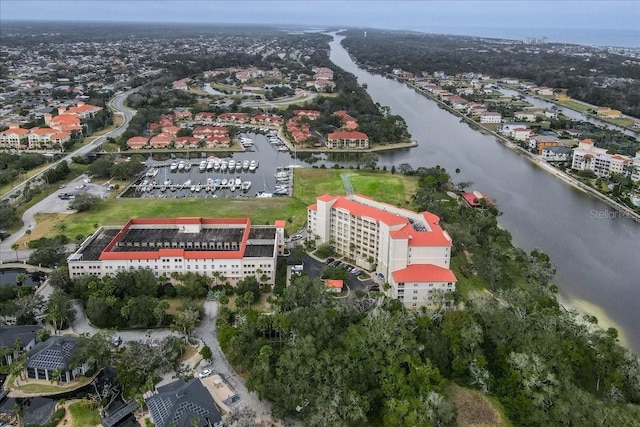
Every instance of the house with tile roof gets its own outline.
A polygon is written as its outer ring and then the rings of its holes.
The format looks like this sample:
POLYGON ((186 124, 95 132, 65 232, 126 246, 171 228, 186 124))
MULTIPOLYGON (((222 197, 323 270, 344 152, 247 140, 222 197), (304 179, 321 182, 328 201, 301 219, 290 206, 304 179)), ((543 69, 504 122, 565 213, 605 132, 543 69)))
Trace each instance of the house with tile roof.
POLYGON ((222 418, 211 394, 198 377, 187 382, 178 380, 157 388, 157 393, 144 400, 149 410, 151 420, 156 427, 223 427, 222 418))
POLYGON ((379 278, 388 282, 390 286, 386 292, 389 297, 400 300, 406 306, 412 308, 431 305, 436 292, 454 292, 457 280, 450 268, 450 259, 452 239, 439 225, 439 217, 429 212, 415 212, 377 201, 361 195, 335 196, 326 194, 317 198, 316 203, 308 207, 308 239, 319 244, 330 242, 336 252, 350 259, 359 267, 370 271, 379 278))
POLYGON ((21 351, 30 351, 35 345, 36 336, 41 327, 37 325, 19 325, 17 326, 0 326, 0 365, 7 365, 11 364, 21 351))
POLYGON ((86 374, 90 368, 87 363, 77 366, 72 363, 72 356, 77 350, 80 343, 79 338, 66 336, 51 336, 46 341, 36 344, 27 354, 27 360, 25 364, 25 373, 27 378, 50 381, 55 379, 55 372, 60 372, 59 381, 68 383, 80 376, 86 374))

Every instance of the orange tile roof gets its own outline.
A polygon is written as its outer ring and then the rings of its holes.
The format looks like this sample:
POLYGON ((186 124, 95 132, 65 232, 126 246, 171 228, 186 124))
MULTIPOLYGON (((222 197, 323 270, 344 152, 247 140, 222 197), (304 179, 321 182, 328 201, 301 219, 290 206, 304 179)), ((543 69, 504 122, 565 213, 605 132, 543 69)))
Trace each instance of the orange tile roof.
POLYGON ((421 283, 428 282, 441 283, 458 282, 454 274, 451 270, 431 264, 411 264, 405 268, 392 272, 393 279, 395 283, 417 282, 421 283))
POLYGON ((276 220, 275 223, 275 227, 278 228, 284 228, 286 226, 286 222, 283 220, 276 220))
POLYGON ((364 133, 356 131, 344 131, 342 132, 337 132, 331 133, 327 136, 329 140, 342 139, 369 139, 367 135, 364 133))
POLYGON ((354 201, 341 197, 334 203, 333 208, 343 209, 348 211, 352 214, 359 217, 366 217, 390 225, 409 224, 407 218, 382 210, 354 201))
POLYGON ((328 279, 326 280, 325 281, 325 286, 329 288, 340 289, 342 289, 344 285, 343 280, 333 279, 328 279))

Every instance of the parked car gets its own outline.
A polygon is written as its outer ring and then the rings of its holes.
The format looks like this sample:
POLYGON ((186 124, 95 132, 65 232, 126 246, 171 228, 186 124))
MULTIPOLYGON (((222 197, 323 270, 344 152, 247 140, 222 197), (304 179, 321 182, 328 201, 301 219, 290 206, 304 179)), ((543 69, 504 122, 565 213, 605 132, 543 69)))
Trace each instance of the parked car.
POLYGON ((361 274, 363 272, 359 269, 355 268, 351 270, 351 274, 353 274, 357 276, 361 274))
POLYGON ((335 260, 335 258, 327 258, 325 262, 326 264, 330 264, 334 262, 335 260))
POLYGON ((212 370, 208 368, 205 368, 198 374, 199 378, 205 378, 211 375, 212 374, 212 370))

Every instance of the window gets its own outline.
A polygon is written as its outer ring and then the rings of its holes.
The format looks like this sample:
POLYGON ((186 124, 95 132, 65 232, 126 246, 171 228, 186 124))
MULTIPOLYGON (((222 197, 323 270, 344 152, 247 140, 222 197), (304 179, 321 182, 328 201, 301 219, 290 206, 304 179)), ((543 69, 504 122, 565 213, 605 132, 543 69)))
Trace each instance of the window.
POLYGON ((414 295, 413 300, 417 300, 418 298, 419 297, 415 296, 414 295))
POLYGON ((413 293, 416 294, 418 293, 418 290, 414 290, 413 293))

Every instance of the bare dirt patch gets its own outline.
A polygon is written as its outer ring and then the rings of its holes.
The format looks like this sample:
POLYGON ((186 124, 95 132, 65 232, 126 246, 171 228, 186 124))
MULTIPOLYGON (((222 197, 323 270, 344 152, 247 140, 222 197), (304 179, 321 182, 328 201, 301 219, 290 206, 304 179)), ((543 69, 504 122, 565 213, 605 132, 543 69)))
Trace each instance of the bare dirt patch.
POLYGON ((500 413, 486 396, 482 395, 479 391, 465 388, 452 384, 449 390, 450 397, 458 412, 457 425, 461 427, 481 427, 506 426, 510 424, 504 420, 500 413))

